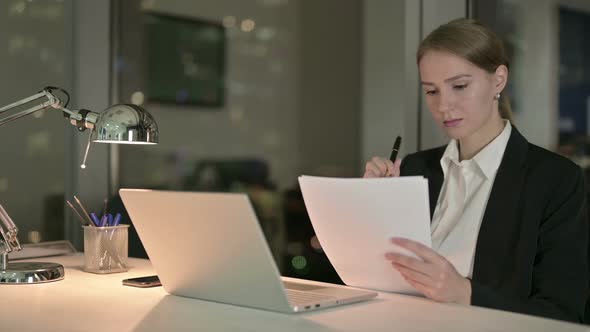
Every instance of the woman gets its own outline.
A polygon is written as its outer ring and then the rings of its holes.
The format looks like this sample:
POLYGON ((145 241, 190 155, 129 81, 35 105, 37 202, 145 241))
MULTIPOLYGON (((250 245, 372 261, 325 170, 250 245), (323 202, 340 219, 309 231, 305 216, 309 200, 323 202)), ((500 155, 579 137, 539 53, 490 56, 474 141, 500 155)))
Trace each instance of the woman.
POLYGON ((567 159, 529 143, 511 123, 511 111, 508 101, 502 93, 507 84, 509 67, 502 43, 495 34, 475 21, 467 19, 457 19, 437 28, 422 42, 417 53, 417 62, 428 108, 434 119, 451 139, 449 145, 408 155, 402 162, 375 157, 366 163, 365 177, 423 175, 429 180, 431 215, 432 249, 407 239, 392 239, 392 244, 413 252, 419 259, 392 252, 385 254, 386 258, 414 288, 433 300, 481 306, 577 322, 582 322, 588 289, 588 232, 583 171, 567 159))

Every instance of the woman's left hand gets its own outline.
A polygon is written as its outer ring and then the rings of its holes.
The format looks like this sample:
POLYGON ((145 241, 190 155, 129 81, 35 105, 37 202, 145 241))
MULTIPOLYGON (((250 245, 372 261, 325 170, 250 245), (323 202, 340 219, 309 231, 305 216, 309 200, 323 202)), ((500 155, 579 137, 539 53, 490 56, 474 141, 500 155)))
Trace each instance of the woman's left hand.
POLYGON ((390 252, 385 255, 386 259, 392 262, 393 267, 397 269, 405 279, 409 283, 417 290, 427 297, 439 302, 450 302, 470 305, 471 293, 471 284, 469 280, 461 276, 454 267, 448 260, 431 249, 417 242, 408 239, 398 238, 394 238, 391 242, 397 245, 412 252, 422 260, 401 254, 390 252))

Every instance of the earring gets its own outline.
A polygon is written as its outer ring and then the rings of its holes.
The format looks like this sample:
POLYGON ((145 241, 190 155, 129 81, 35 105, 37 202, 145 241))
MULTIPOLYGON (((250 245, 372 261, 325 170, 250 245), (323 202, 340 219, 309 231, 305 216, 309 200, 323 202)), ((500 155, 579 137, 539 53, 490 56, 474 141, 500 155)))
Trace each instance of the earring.
POLYGON ((501 96, 500 93, 497 93, 494 97, 495 100, 499 100, 501 96))

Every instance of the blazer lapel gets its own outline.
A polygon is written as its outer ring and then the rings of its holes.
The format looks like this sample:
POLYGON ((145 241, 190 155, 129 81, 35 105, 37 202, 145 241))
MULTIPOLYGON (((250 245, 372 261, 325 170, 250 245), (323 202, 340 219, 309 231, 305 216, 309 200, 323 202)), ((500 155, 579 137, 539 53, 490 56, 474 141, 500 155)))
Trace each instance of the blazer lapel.
POLYGON ((428 178, 428 193, 430 200, 430 220, 432 223, 432 217, 434 214, 434 209, 438 200, 438 195, 440 195, 440 192, 444 178, 444 173, 443 175, 442 169, 440 165, 440 156, 437 160, 439 161, 435 167, 431 168, 431 172, 428 178))
POLYGON ((444 146, 436 150, 432 157, 428 162, 428 175, 427 175, 429 187, 430 218, 432 222, 433 214, 436 206, 443 182, 444 176, 440 163, 440 159, 441 159, 445 149, 445 146, 444 146))
POLYGON ((487 204, 477 240, 472 279, 493 286, 499 282, 499 271, 506 271, 500 267, 506 261, 504 254, 510 253, 511 247, 519 240, 512 237, 518 236, 519 200, 522 194, 525 177, 525 162, 528 149, 528 141, 513 127, 501 164, 498 169, 487 204))

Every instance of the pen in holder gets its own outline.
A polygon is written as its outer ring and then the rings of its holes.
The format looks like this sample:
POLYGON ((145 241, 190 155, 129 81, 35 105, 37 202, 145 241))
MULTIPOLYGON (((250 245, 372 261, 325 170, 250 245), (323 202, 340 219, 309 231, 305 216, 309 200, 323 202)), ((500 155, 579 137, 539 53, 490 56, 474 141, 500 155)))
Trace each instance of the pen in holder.
POLYGON ((129 225, 118 225, 116 226, 99 227, 89 226, 83 226, 84 232, 84 257, 85 259, 84 270, 88 272, 103 274, 120 272, 124 272, 128 270, 127 264, 128 254, 128 229, 129 225))

